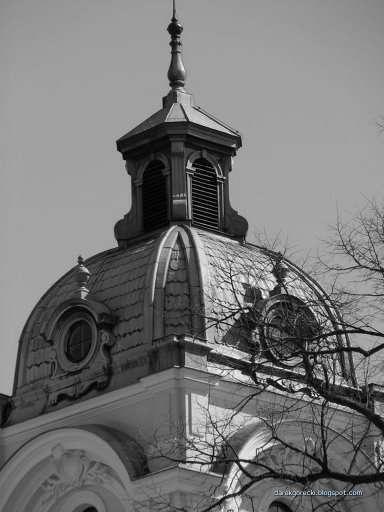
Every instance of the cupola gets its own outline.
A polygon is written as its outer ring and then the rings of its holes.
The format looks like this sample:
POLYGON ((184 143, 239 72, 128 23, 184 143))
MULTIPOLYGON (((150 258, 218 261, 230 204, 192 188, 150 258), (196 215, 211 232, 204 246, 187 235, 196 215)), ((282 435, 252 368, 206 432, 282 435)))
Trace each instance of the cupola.
POLYGON ((117 148, 125 161, 127 172, 131 177, 132 203, 130 212, 115 225, 115 235, 120 247, 127 247, 133 241, 157 230, 176 224, 193 226, 221 233, 239 239, 244 239, 248 228, 247 220, 230 207, 229 196, 229 174, 232 170, 233 159, 242 143, 240 133, 217 119, 195 104, 193 96, 187 93, 184 87, 187 75, 183 64, 181 35, 183 28, 179 22, 174 7, 172 20, 168 27, 168 31, 171 37, 171 61, 168 73, 169 84, 171 89, 163 99, 163 108, 127 133, 117 141, 117 148))
MULTIPOLYGON (((320 332, 335 332, 341 323, 337 311, 316 282, 281 254, 244 242, 248 222, 230 207, 228 178, 236 152, 241 145, 241 135, 194 104, 193 97, 184 90, 186 72, 182 61, 180 36, 183 29, 174 12, 168 30, 171 36, 171 61, 168 74, 171 89, 163 101, 163 108, 117 141, 132 182, 132 204, 130 212, 115 225, 115 233, 119 246, 83 260, 80 255, 76 265, 59 279, 39 300, 26 323, 20 338, 13 396, 8 401, 6 425, 11 425, 96 396, 136 384, 145 377, 174 368, 191 368, 223 375, 223 369, 238 369, 248 375, 257 370, 258 375, 283 377, 294 371, 300 380, 304 366, 294 355, 300 347, 309 346, 320 349, 329 346, 329 337, 322 337, 320 332)), ((351 355, 341 352, 331 363, 339 366, 339 371, 329 370, 352 384, 356 384, 351 355)), ((336 335, 334 339, 335 347, 349 346, 348 337, 336 335)))

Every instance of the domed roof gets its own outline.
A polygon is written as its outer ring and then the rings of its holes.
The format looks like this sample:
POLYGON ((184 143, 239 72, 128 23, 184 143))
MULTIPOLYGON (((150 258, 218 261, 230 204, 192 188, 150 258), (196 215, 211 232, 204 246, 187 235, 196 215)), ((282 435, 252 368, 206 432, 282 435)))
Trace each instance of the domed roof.
MULTIPOLYGON (((54 284, 39 301, 32 312, 21 335, 13 399, 17 412, 13 422, 19 417, 29 417, 57 404, 63 398, 79 398, 83 395, 97 392, 94 388, 110 390, 129 384, 149 374, 184 362, 175 360, 176 346, 187 341, 204 353, 230 355, 232 359, 247 360, 255 354, 237 326, 241 318, 258 304, 288 295, 307 304, 312 304, 311 308, 317 318, 326 317, 328 321, 337 321, 323 292, 312 279, 286 260, 280 260, 280 273, 276 273, 276 253, 215 233, 185 226, 173 226, 163 231, 155 233, 125 249, 116 248, 93 256, 83 263, 91 275, 79 294, 79 266, 74 267, 54 284), (86 363, 69 361, 64 348, 69 324, 73 325, 77 318, 94 324, 97 342, 92 355, 86 363), (73 389, 80 373, 84 375, 81 389, 73 389), (102 365, 98 359, 105 348, 102 365), (28 395, 34 399, 28 402, 28 395)), ((348 361, 343 362, 348 374, 348 361)))
MULTIPOLYGON (((117 141, 131 179, 131 210, 115 225, 115 234, 119 247, 82 260, 54 284, 39 301, 30 315, 20 338, 13 397, 9 400, 9 425, 82 399, 126 386, 147 375, 177 366, 189 366, 201 370, 220 371, 224 367, 247 371, 257 362, 262 371, 268 373, 271 367, 296 371, 297 362, 288 359, 293 345, 285 341, 291 337, 292 326, 299 329, 299 337, 318 339, 318 346, 322 344, 319 326, 329 326, 332 332, 339 323, 337 313, 319 285, 300 269, 277 253, 245 242, 248 223, 229 204, 229 179, 233 158, 241 144, 240 134, 195 106, 192 97, 183 89, 186 74, 181 58, 180 26, 175 18, 171 24, 171 65, 168 75, 172 89, 164 99, 163 109, 117 141)), ((341 353, 338 360, 340 377, 354 381, 351 359, 341 353)), ((335 336, 335 344, 347 344, 348 340, 335 336)))

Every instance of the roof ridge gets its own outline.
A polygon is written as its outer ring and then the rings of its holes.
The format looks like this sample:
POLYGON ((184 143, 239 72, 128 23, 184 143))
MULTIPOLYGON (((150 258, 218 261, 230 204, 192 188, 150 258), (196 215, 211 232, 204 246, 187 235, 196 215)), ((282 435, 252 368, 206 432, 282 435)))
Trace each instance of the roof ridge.
POLYGON ((186 109, 185 109, 183 104, 181 102, 180 105, 188 122, 190 122, 190 120, 187 113, 186 109))
POLYGON ((219 124, 220 124, 229 130, 238 135, 242 137, 242 134, 237 130, 233 128, 229 125, 215 116, 211 114, 201 107, 197 106, 193 106, 191 107, 201 112, 214 121, 219 124))
POLYGON ((164 121, 165 122, 167 122, 170 118, 172 122, 171 113, 178 107, 174 107, 179 104, 181 108, 183 113, 186 118, 187 121, 190 121, 189 120, 186 114, 185 109, 182 108, 182 103, 176 102, 174 102, 170 107, 166 107, 164 108, 169 108, 169 110, 164 121))
MULTIPOLYGON (((140 132, 144 131, 146 131, 141 128, 146 124, 150 123, 150 122, 161 114, 168 108, 170 112, 170 107, 165 107, 158 110, 140 123, 130 130, 117 140, 117 142, 123 140, 132 134, 132 132, 136 132, 135 135, 140 132)), ((168 116, 169 112, 168 113, 166 117, 168 116)))

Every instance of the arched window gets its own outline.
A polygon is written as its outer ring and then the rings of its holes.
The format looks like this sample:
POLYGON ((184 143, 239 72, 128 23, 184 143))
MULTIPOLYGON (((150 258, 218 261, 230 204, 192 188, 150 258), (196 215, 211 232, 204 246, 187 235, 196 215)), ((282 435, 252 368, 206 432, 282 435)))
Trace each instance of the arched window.
POLYGON ((192 224, 196 226, 217 230, 220 228, 219 221, 219 211, 218 188, 216 171, 211 163, 206 158, 199 158, 193 164, 195 171, 192 177, 191 193, 192 213, 192 224))
POLYGON ((275 501, 269 506, 268 511, 269 512, 292 512, 291 508, 284 504, 284 503, 277 501, 275 501))
POLYGON ((142 194, 143 216, 143 224, 144 232, 152 231, 166 225, 168 218, 166 179, 163 173, 164 164, 157 160, 153 160, 147 167, 143 175, 142 194))
POLYGON ((96 508, 94 507, 89 507, 82 512, 98 512, 96 508))

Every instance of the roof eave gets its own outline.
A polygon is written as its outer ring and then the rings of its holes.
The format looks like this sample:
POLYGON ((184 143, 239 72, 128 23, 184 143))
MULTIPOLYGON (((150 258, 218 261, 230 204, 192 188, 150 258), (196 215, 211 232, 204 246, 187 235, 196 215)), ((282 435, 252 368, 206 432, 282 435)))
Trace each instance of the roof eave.
POLYGON ((116 141, 117 149, 120 153, 125 153, 130 151, 137 150, 141 147, 148 148, 148 144, 153 144, 154 142, 163 138, 183 138, 192 137, 227 148, 235 155, 237 151, 242 145, 242 139, 240 133, 235 133, 231 134, 223 132, 191 122, 179 121, 165 122, 136 134, 129 136, 124 136, 116 141))

